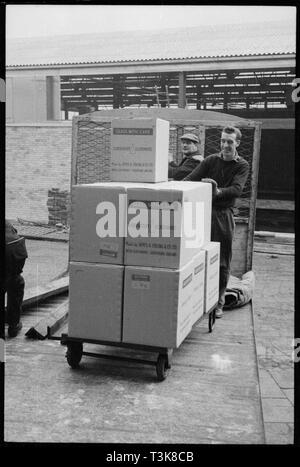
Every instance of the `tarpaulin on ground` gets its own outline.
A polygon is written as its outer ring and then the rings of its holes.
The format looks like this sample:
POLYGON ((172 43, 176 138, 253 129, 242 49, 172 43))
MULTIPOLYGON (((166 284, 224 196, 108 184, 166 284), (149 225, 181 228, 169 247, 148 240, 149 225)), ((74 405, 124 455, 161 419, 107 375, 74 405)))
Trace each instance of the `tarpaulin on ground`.
POLYGON ((249 271, 243 275, 241 279, 234 276, 230 276, 227 288, 225 294, 225 302, 224 309, 231 309, 243 306, 251 300, 253 296, 255 283, 255 277, 253 271, 249 271))

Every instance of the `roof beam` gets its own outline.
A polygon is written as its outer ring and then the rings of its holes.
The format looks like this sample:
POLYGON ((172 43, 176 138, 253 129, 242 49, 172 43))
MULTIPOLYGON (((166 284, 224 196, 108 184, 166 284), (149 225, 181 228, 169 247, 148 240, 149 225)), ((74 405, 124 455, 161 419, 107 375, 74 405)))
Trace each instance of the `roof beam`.
MULTIPOLYGON (((186 88, 199 87, 202 89, 213 89, 217 90, 221 89, 236 90, 238 91, 250 86, 257 87, 267 87, 271 84, 275 86, 290 86, 295 74, 289 76, 260 79, 262 80, 253 77, 247 79, 231 81, 224 79, 216 81, 209 78, 193 79, 187 77, 186 84, 186 88)), ((65 91, 73 90, 78 92, 80 88, 88 92, 92 92, 98 90, 111 90, 114 88, 113 83, 113 78, 104 82, 98 81, 99 82, 88 83, 84 81, 75 83, 66 81, 61 81, 61 89, 65 91)), ((136 89, 145 92, 154 92, 155 85, 161 86, 160 80, 157 76, 152 79, 147 80, 147 82, 136 79, 134 82, 126 79, 122 82, 121 89, 136 89)), ((177 79, 167 81, 169 90, 178 88, 178 76, 177 79)))
POLYGON ((41 76, 46 75, 59 75, 68 76, 81 74, 88 75, 93 75, 97 74, 104 75, 108 75, 132 73, 149 73, 153 72, 162 73, 181 72, 212 71, 229 70, 274 69, 296 67, 296 54, 278 55, 264 56, 221 57, 197 59, 152 61, 104 63, 52 65, 28 66, 14 67, 16 66, 8 66, 5 74, 9 77, 13 76, 28 75, 32 75, 33 71, 35 75, 41 76))

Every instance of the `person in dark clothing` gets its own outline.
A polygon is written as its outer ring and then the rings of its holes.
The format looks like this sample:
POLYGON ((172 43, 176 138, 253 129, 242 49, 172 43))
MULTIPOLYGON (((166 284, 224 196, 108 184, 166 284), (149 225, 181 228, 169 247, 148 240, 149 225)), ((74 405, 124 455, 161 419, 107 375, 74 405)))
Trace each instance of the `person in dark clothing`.
POLYGON ((5 252, 5 275, 4 288, 7 295, 7 312, 8 334, 11 337, 16 337, 22 327, 22 323, 20 319, 22 310, 22 305, 24 294, 25 282, 22 273, 26 258, 28 257, 24 237, 20 237, 11 223, 6 220, 5 223, 5 238, 6 243, 5 252))
POLYGON ((181 137, 183 157, 182 161, 178 165, 173 161, 169 163, 168 177, 175 180, 181 180, 195 169, 203 160, 203 156, 199 154, 198 150, 199 138, 194 134, 190 133, 186 133, 181 137))
POLYGON ((241 138, 241 133, 239 129, 231 126, 223 128, 221 136, 221 152, 213 155, 207 156, 204 160, 194 171, 184 178, 184 180, 193 181, 199 181, 211 183, 213 188, 211 234, 211 241, 220 242, 220 270, 219 299, 216 311, 216 317, 221 318, 223 314, 223 308, 225 301, 225 293, 230 274, 230 267, 232 256, 232 245, 235 225, 233 211, 236 199, 241 195, 247 179, 249 171, 249 165, 247 161, 238 155, 237 148, 239 146, 241 138))

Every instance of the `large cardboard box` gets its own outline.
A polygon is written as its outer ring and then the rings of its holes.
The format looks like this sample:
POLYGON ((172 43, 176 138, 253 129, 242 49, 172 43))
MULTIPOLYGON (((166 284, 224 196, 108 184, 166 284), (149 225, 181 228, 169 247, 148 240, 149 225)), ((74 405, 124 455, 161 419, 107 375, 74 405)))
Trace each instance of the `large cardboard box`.
POLYGON ((101 183, 74 185, 72 189, 69 252, 71 261, 80 261, 96 263, 123 264, 124 260, 124 241, 126 233, 127 213, 127 198, 126 194, 128 187, 144 186, 144 184, 108 182, 101 183))
POLYGON ((112 120, 111 137, 111 181, 152 182, 168 181, 168 162, 169 140, 169 122, 158 118, 153 118, 125 119, 117 118, 112 120))
POLYGON ((193 273, 193 303, 192 320, 192 324, 194 324, 201 318, 204 313, 204 303, 205 281, 205 274, 206 258, 206 254, 203 249, 200 253, 195 256, 193 262, 194 266, 193 273))
POLYGON ((68 334, 70 337, 115 342, 121 342, 121 336, 123 299, 123 289, 124 267, 116 265, 83 263, 70 262, 69 275, 69 301, 68 334))
POLYGON ((208 313, 217 304, 219 297, 219 281, 220 259, 220 242, 210 242, 203 247, 206 254, 206 265, 205 288, 204 313, 208 313))
POLYGON ((143 188, 128 188, 128 217, 127 236, 125 240, 125 250, 124 265, 131 265, 179 269, 192 260, 194 256, 200 252, 202 246, 210 241, 211 229, 211 213, 212 191, 211 184, 199 182, 175 181, 159 184, 143 188))
POLYGON ((134 344, 148 345, 158 347, 177 348, 189 333, 192 327, 191 321, 193 301, 193 260, 180 270, 141 267, 125 266, 123 324, 123 342, 134 344))

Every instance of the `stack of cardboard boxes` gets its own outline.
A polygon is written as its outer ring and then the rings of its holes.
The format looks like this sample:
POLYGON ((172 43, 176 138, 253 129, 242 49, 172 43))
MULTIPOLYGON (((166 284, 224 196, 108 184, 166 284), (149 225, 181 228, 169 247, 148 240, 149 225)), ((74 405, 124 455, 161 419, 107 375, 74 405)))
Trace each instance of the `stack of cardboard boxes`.
POLYGON ((111 166, 112 182, 78 185, 72 187, 72 202, 70 240, 70 285, 69 336, 90 340, 172 348, 178 347, 204 313, 209 312, 218 300, 219 274, 219 243, 210 242, 212 189, 210 184, 202 183, 168 181, 168 161, 169 123, 160 119, 115 119, 112 123, 111 166))

